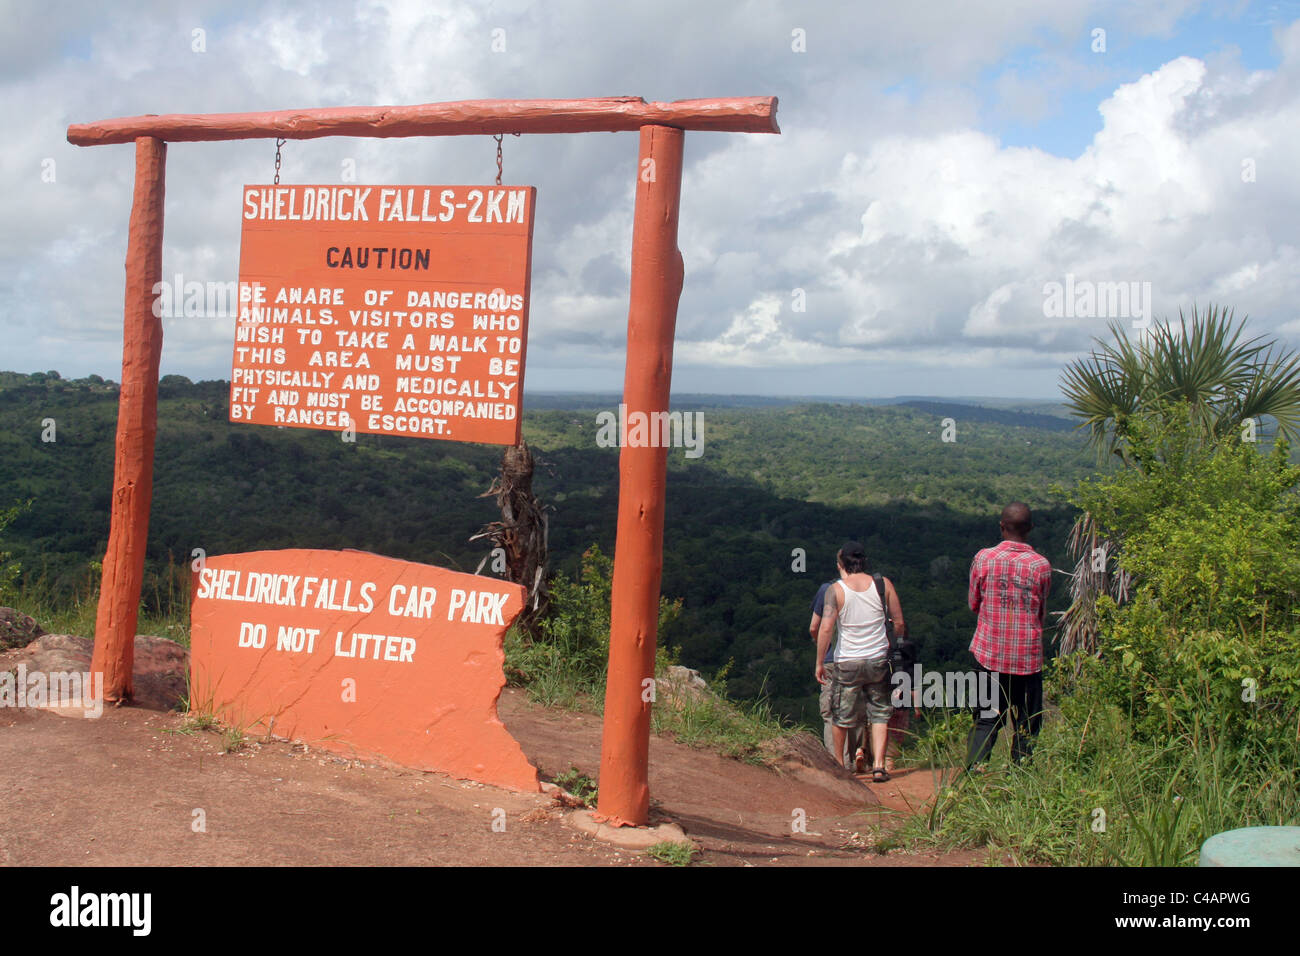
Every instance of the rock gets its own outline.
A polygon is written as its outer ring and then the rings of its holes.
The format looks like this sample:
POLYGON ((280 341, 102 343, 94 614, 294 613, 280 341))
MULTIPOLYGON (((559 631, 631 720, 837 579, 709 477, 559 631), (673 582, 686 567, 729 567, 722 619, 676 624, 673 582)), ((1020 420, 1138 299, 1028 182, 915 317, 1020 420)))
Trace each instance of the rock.
POLYGON ((38 623, 31 617, 13 608, 0 607, 0 650, 24 647, 45 633, 38 623))
POLYGON ((137 635, 135 639, 133 678, 135 704, 157 710, 173 710, 188 695, 189 650, 176 642, 161 637, 137 635))
POLYGON ((708 686, 697 670, 678 665, 672 665, 666 669, 664 676, 659 679, 655 694, 666 693, 670 696, 698 699, 708 693, 708 686))
POLYGON ((779 773, 788 775, 840 797, 858 801, 878 802, 873 793, 850 772, 841 766, 826 749, 821 739, 805 731, 767 742, 762 749, 764 763, 779 773))
MULTIPOLYGON (((187 693, 189 664, 189 653, 186 648, 168 639, 138 634, 135 639, 133 673, 134 705, 162 711, 173 710, 187 693)), ((37 670, 49 673, 76 671, 84 673, 89 671, 94 644, 90 639, 71 635, 44 634, 25 648, 20 656, 12 660, 12 664, 25 663, 29 672, 37 670)))
POLYGON ((705 682, 698 671, 693 669, 678 665, 672 665, 667 668, 667 673, 670 679, 676 680, 703 689, 707 687, 707 682, 705 682))

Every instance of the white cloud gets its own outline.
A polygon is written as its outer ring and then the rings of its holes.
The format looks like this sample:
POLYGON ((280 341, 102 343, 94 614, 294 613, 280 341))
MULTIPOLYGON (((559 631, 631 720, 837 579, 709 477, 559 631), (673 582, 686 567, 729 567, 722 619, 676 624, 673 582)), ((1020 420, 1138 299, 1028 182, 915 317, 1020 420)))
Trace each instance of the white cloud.
MULTIPOLYGON (((200 112, 495 97, 643 95, 649 98, 778 94, 781 137, 688 133, 679 243, 686 267, 675 357, 682 368, 809 368, 890 362, 928 377, 911 392, 944 391, 944 368, 988 368, 991 393, 1007 368, 1058 364, 1105 330, 1105 320, 1044 319, 1042 285, 1065 277, 1152 282, 1157 315, 1213 297, 1252 315, 1262 330, 1294 335, 1299 266, 1300 22, 1278 30, 1279 69, 1247 72, 1229 54, 1203 61, 1185 55, 1095 95, 1103 126, 1083 154, 1066 159, 1038 149, 1006 146, 979 125, 990 109, 975 89, 989 75, 997 112, 1032 120, 1064 89, 1092 89, 1101 68, 1072 54, 1095 24, 1133 36, 1168 33, 1190 4, 961 3, 877 9, 852 4, 704 6, 685 0, 640 4, 354 0, 323 5, 123 3, 111 20, 94 3, 60 21, 13 18, 19 29, 0 44, 0 107, 12 121, 0 154, 0 174, 11 186, 0 198, 0 322, 7 337, 4 366, 117 375, 125 236, 132 170, 130 146, 76 149, 63 142, 68 122, 149 112, 200 112), (1035 44, 1043 52, 1020 69, 1007 58, 1035 44), (191 29, 207 30, 207 54, 190 52, 191 29), (807 30, 807 53, 789 48, 794 27, 807 30), (57 182, 39 180, 44 158, 57 160, 57 182), (504 29, 505 52, 492 52, 492 29, 504 29), (807 311, 791 311, 794 289, 806 294, 807 311), (1255 182, 1242 182, 1244 159, 1254 162, 1255 182)), ((505 179, 539 186, 528 381, 623 368, 636 134, 506 138, 505 179)), ((239 185, 271 178, 270 140, 169 147, 165 272, 224 282, 236 275, 239 185)), ((336 182, 347 159, 366 183, 487 181, 496 173, 491 139, 474 136, 439 139, 290 141, 283 154, 289 182, 336 182)), ((225 323, 181 320, 167 327, 163 369, 206 378, 228 374, 230 333, 225 323)))

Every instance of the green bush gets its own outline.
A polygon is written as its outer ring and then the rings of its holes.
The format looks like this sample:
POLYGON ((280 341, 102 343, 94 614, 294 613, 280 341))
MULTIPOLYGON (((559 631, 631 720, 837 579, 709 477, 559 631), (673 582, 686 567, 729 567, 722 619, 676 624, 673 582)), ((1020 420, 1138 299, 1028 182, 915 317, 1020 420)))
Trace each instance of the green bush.
MULTIPOLYGON (((1300 745, 1293 739, 1265 747, 1231 749, 1186 733, 1150 738, 1136 732, 1123 708, 1104 700, 1087 673, 1080 675, 1067 660, 1050 663, 1045 674, 1045 694, 1061 706, 1046 719, 1032 759, 1019 766, 1009 764, 1001 747, 984 775, 945 774, 929 812, 909 818, 902 832, 911 843, 947 847, 986 847, 998 858, 1023 863, 1058 865, 1195 866, 1199 848, 1210 835, 1240 826, 1295 825, 1300 819, 1300 745)), ((936 767, 959 767, 965 755, 965 714, 949 714, 950 730, 940 726, 933 756, 936 767)))
MULTIPOLYGON (((608 664, 612 562, 594 545, 584 553, 580 573, 575 581, 560 573, 552 581, 550 614, 540 623, 540 636, 532 641, 513 628, 506 636, 506 667, 509 681, 526 688, 531 699, 544 705, 602 713, 608 664)), ((726 698, 730 662, 713 675, 707 692, 690 693, 662 680, 668 667, 677 662, 662 636, 681 613, 681 602, 660 598, 658 626, 661 639, 658 645, 655 672, 659 680, 651 719, 654 732, 667 733, 688 746, 712 748, 724 755, 762 763, 762 745, 789 732, 766 699, 738 704, 726 698)))
POLYGON ((1265 454, 1234 434, 1211 442, 1197 441, 1186 414, 1129 422, 1130 445, 1143 466, 1081 484, 1076 503, 1090 511, 1107 532, 1124 543, 1117 561, 1134 579, 1133 599, 1118 607, 1109 597, 1098 600, 1100 660, 1080 662, 1087 679, 1079 687, 1125 709, 1135 732, 1151 742, 1185 734, 1224 746, 1267 749, 1295 739, 1300 708, 1300 623, 1296 613, 1300 588, 1300 469, 1292 464, 1284 441, 1265 454))
POLYGON ((1295 606, 1300 593, 1300 501, 1295 490, 1300 481, 1300 467, 1290 464, 1288 445, 1280 439, 1267 455, 1234 435, 1206 444, 1194 441, 1185 418, 1171 423, 1133 422, 1130 426, 1134 451, 1143 456, 1143 466, 1081 483, 1074 502, 1091 513, 1101 528, 1124 541, 1117 561, 1173 616, 1192 626, 1229 630, 1247 624, 1295 621, 1295 606))
MULTIPOLYGON (((1074 502, 1092 514, 1109 539, 1122 542, 1116 561, 1134 577, 1130 599, 1121 605, 1106 597, 1098 599, 1098 654, 1058 658, 1045 669, 1045 697, 1059 706, 1048 713, 1032 760, 1014 767, 999 753, 985 775, 955 775, 928 812, 907 824, 912 839, 948 846, 986 846, 1018 861, 1054 864, 1195 865, 1199 846, 1212 834, 1236 827, 1297 824, 1300 814, 1300 626, 1296 613, 1300 582, 1300 475, 1282 441, 1264 453, 1234 434, 1208 440, 1198 433, 1185 407, 1122 422, 1134 467, 1083 482, 1074 502)), ((922 743, 931 764, 940 768, 962 765, 966 718, 953 714, 922 743)))
POLYGON ((1159 741, 1186 734, 1202 741, 1238 748, 1268 750, 1296 740, 1300 698, 1300 630, 1265 627, 1258 630, 1243 627, 1234 633, 1186 626, 1160 606, 1149 591, 1140 591, 1133 601, 1118 609, 1109 600, 1102 605, 1102 657, 1081 662, 1079 692, 1097 695, 1100 700, 1120 706, 1131 720, 1133 732, 1146 741, 1159 741))
MULTIPOLYGON (((531 698, 545 705, 602 711, 609 650, 610 608, 613 562, 594 544, 583 555, 581 569, 576 580, 559 573, 552 579, 550 613, 540 624, 540 637, 532 640, 512 629, 506 640, 506 663, 510 681, 527 688, 531 698)), ((681 603, 660 598, 659 635, 680 614, 681 603)), ((666 654, 660 644, 660 657, 666 660, 666 654)))
MULTIPOLYGON (((0 551, 0 604, 10 604, 17 594, 17 583, 22 570, 20 564, 12 559, 12 555, 5 551, 0 551)), ((0 510, 0 534, 20 515, 30 508, 32 500, 17 504, 7 509, 0 510)))

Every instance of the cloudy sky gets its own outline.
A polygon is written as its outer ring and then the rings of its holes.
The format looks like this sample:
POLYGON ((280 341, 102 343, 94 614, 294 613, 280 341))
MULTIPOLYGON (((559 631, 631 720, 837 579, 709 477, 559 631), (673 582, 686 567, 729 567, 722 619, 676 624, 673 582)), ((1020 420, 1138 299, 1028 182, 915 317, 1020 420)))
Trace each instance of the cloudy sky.
MULTIPOLYGON (((555 0, 282 2, 0 0, 0 105, 7 127, 0 149, 0 368, 120 378, 123 273, 133 162, 132 146, 71 147, 67 124, 119 116, 507 98, 779 96, 780 136, 688 132, 679 242, 687 268, 677 327, 674 391, 857 396, 910 395, 1056 397, 1061 366, 1107 332, 1106 307, 1053 310, 1048 284, 1134 283, 1131 314, 1149 291, 1155 319, 1213 301, 1250 316, 1252 330, 1300 344, 1300 2, 1099 2, 1018 0, 899 3, 555 0)), ((630 133, 506 138, 505 181, 538 187, 527 382, 529 390, 621 388, 637 135, 630 133)), ((219 283, 237 278, 241 185, 271 181, 273 140, 169 146, 164 275, 219 283)), ((364 184, 485 183, 495 176, 495 146, 488 136, 431 139, 290 141, 283 153, 285 183, 338 183, 347 168, 364 184)), ((230 377, 233 318, 168 319, 161 370, 194 378, 230 377)))

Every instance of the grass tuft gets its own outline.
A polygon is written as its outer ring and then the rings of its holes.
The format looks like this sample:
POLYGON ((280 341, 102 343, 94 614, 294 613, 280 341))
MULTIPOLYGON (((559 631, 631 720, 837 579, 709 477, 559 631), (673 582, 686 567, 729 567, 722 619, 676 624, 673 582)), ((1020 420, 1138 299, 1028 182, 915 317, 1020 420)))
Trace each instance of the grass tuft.
MULTIPOLYGON (((1047 716, 1032 759, 1019 767, 1010 763, 1002 733, 996 752, 981 775, 941 769, 937 796, 928 811, 909 818, 900 831, 910 845, 942 849, 983 848, 1012 862, 1061 866, 1195 866, 1202 843, 1213 834, 1238 827, 1300 824, 1300 744, 1283 753, 1274 747, 1233 749, 1206 741, 1203 734, 1179 733, 1164 741, 1148 741, 1135 734, 1125 713, 1081 696, 1063 699, 1061 711, 1047 716)), ((963 766, 969 715, 962 714, 937 722, 935 734, 919 742, 918 749, 935 768, 963 766)))
POLYGON ((555 777, 552 782, 568 793, 582 801, 588 807, 595 806, 598 796, 598 789, 594 780, 575 767, 570 767, 570 769, 555 777))
POLYGON ((647 848, 646 853, 659 862, 669 866, 684 867, 691 865, 699 851, 693 843, 687 842, 664 841, 647 848))

